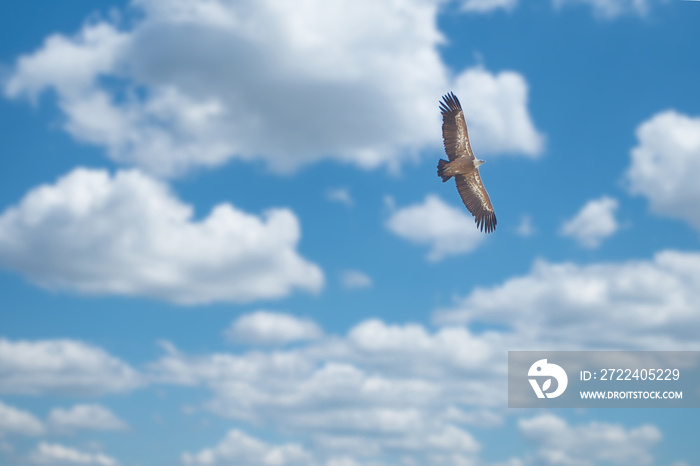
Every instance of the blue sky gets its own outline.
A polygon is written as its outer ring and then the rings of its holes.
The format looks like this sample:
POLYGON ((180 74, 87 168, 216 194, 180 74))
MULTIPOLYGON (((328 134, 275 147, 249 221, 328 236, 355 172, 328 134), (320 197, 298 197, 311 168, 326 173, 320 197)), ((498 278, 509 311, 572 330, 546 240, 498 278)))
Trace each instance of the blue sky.
POLYGON ((508 350, 700 350, 700 208, 699 3, 673 0, 498 0, 304 1, 151 0, 42 2, 0 4, 0 123, 3 129, 0 177, 0 464, 113 465, 594 465, 618 464, 693 465, 700 461, 695 435, 700 421, 694 410, 508 410, 505 370, 508 350), (489 236, 477 232, 452 183, 442 184, 434 171, 441 153, 439 98, 452 90, 462 101, 482 176, 498 215, 498 229, 489 236))

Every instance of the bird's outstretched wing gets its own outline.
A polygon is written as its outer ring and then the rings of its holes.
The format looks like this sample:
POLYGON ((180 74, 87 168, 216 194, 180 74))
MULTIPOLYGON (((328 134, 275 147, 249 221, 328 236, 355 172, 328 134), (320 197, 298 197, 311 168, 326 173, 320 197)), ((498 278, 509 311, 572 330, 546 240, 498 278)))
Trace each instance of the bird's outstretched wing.
POLYGON ((467 127, 461 105, 458 99, 453 92, 443 96, 443 100, 440 104, 440 108, 443 118, 442 131, 445 150, 450 162, 462 156, 470 157, 473 161, 475 157, 472 151, 469 140, 467 127))
POLYGON ((477 226, 482 232, 490 233, 494 231, 497 223, 495 213, 488 194, 482 183, 478 170, 474 170, 470 175, 456 175, 455 177, 457 188, 463 202, 469 211, 474 215, 477 226))

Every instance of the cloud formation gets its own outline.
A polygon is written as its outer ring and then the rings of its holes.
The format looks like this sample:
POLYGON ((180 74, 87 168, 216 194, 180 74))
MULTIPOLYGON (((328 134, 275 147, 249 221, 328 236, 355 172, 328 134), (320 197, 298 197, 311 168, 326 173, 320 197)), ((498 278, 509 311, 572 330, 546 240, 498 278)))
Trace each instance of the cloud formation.
POLYGON ((697 338, 690 329, 700 325, 700 317, 695 310, 695 304, 700 298, 700 253, 669 251, 658 252, 652 259, 582 265, 571 263, 551 263, 544 260, 537 260, 528 274, 508 279, 496 286, 476 288, 453 307, 439 310, 434 314, 434 320, 441 324, 467 324, 483 322, 505 326, 511 330, 508 347, 524 347, 536 343, 562 349, 593 349, 600 348, 642 350, 698 349, 697 338))
POLYGON ((638 126, 636 133, 638 142, 631 152, 631 163, 625 174, 628 190, 631 194, 644 196, 649 203, 650 210, 658 215, 680 219, 686 222, 700 232, 700 211, 697 207, 700 202, 700 185, 696 182, 700 174, 700 117, 691 117, 672 110, 668 110, 658 113, 638 126))
POLYGON ((20 340, 16 341, 0 338, 0 393, 31 394, 57 393, 62 394, 98 394, 129 391, 141 385, 143 380, 140 374, 126 363, 110 355, 100 348, 79 341, 64 339, 28 341, 20 340))
POLYGON ((562 235, 572 237, 582 246, 590 249, 594 249, 600 246, 602 241, 618 231, 619 225, 615 217, 615 213, 619 206, 619 204, 617 200, 608 196, 603 197, 587 202, 573 218, 564 222, 560 231, 562 235))
POLYGON ((78 404, 69 409, 57 408, 52 409, 49 414, 47 422, 55 429, 60 431, 64 430, 71 431, 79 429, 96 430, 123 430, 127 428, 126 423, 105 407, 98 404, 78 404))
POLYGON ((508 11, 512 11, 518 5, 518 0, 462 0, 462 10, 469 13, 490 13, 490 12, 502 9, 508 11))
MULTIPOLYGON (((656 296, 645 296, 650 311, 633 322, 608 310, 587 315, 585 308, 577 312, 570 304, 561 308, 579 323, 574 332, 561 323, 561 313, 545 308, 537 311, 544 317, 538 320, 527 311, 528 301, 501 289, 495 291, 510 301, 513 312, 508 315, 489 309, 497 314, 491 321, 478 314, 473 319, 495 324, 512 321, 512 328, 474 333, 464 326, 446 326, 435 329, 412 323, 393 325, 374 318, 360 322, 343 335, 329 335, 284 349, 189 355, 167 344, 167 354, 149 366, 152 378, 158 382, 206 387, 213 395, 201 408, 242 423, 286 433, 282 439, 272 443, 255 438, 240 428, 230 431, 219 444, 183 454, 185 464, 224 464, 246 462, 252 465, 281 464, 339 465, 395 465, 400 458, 419 464, 443 465, 466 464, 486 464, 480 458, 483 445, 470 433, 469 426, 493 426, 503 423, 504 393, 492 388, 506 382, 506 362, 501 354, 504 347, 535 348, 545 344, 560 344, 556 337, 567 340, 580 333, 566 348, 576 349, 605 347, 631 349, 698 349, 695 337, 687 328, 697 328, 696 318, 688 313, 679 325, 648 325, 648 319, 673 320, 662 303, 656 302, 656 296), (628 340, 612 343, 623 331, 629 334, 628 340), (513 317, 523 310, 512 303, 523 300, 524 317, 513 317)), ((650 424, 631 428, 606 423, 570 424, 557 416, 545 415, 517 421, 520 433, 535 445, 534 457, 528 451, 502 464, 575 464, 594 443, 601 446, 589 464, 600 462, 647 464, 651 461, 650 447, 662 440, 658 429, 650 424)), ((575 301, 577 288, 556 282, 552 286, 575 301)), ((680 299, 677 289, 673 301, 680 299)), ((618 281, 631 281, 623 276, 618 281)), ((636 263, 629 270, 640 268, 636 263)))
POLYGON ((536 444, 538 448, 535 464, 578 466, 593 466, 599 464, 627 464, 644 465, 653 464, 653 458, 649 450, 662 439, 662 434, 655 426, 648 424, 629 429, 617 424, 593 421, 587 424, 571 425, 561 418, 550 413, 518 421, 518 428, 525 437, 536 444))
POLYGON ((597 17, 604 19, 613 19, 626 14, 633 14, 641 16, 645 16, 651 8, 652 0, 553 0, 552 3, 557 8, 579 4, 589 6, 597 17))
POLYGON ((0 214, 0 266, 20 273, 41 286, 52 289, 63 289, 88 294, 107 294, 149 297, 184 304, 205 303, 215 301, 249 302, 254 300, 281 298, 298 289, 317 293, 325 282, 319 267, 301 257, 295 249, 302 233, 295 214, 286 208, 270 209, 259 217, 242 211, 227 203, 216 205, 207 217, 200 221, 193 220, 193 208, 176 198, 166 185, 135 170, 118 172, 112 176, 107 171, 77 168, 51 185, 43 185, 32 190, 15 206, 0 214))
MULTIPOLYGON (((215 445, 181 453, 183 464, 227 464, 390 465, 403 460, 432 465, 481 464, 482 445, 469 430, 473 426, 485 428, 503 423, 504 393, 492 387, 505 383, 506 367, 502 347, 534 348, 546 344, 572 349, 608 347, 626 349, 697 349, 697 317, 692 305, 697 299, 700 258, 687 253, 667 252, 647 262, 583 266, 538 264, 532 277, 516 277, 490 290, 476 290, 456 309, 463 314, 449 316, 468 325, 444 325, 435 329, 414 323, 391 324, 378 319, 363 320, 343 335, 326 334, 315 322, 280 313, 251 313, 241 317, 230 327, 249 337, 254 348, 240 348, 234 352, 187 354, 170 343, 163 343, 165 354, 142 369, 141 379, 151 384, 171 384, 205 388, 212 394, 199 408, 240 423, 215 445), (256 438, 245 431, 246 426, 272 430, 283 437, 274 441, 256 438), (467 326, 475 321, 494 325, 492 330, 473 332, 467 326), (295 340, 296 345, 264 347, 295 340), (663 291, 670 294, 666 301, 659 299, 663 291)), ((519 431, 536 446, 534 456, 515 457, 502 464, 522 465, 536 457, 536 464, 558 464, 556 458, 576 459, 594 443, 601 445, 596 461, 650 463, 650 447, 661 440, 657 427, 649 425, 629 428, 603 423, 574 425, 556 417, 544 415, 518 421, 519 431)), ((102 406, 77 405, 69 409, 55 409, 48 415, 47 426, 63 425, 74 428, 118 428, 114 422, 88 422, 88 418, 116 418, 102 406), (108 415, 87 416, 89 412, 108 415)), ((36 458, 82 458, 79 451, 46 443, 31 454, 36 458)), ((91 380, 97 375, 113 384, 116 377, 101 366, 83 371, 82 380, 91 380)), ((85 464, 110 464, 92 453, 85 464)), ((12 380, 14 373, 0 371, 0 380, 12 380)), ((58 381, 43 391, 57 392, 58 381)), ((62 464, 57 460, 44 460, 45 464, 62 464)))
POLYGON ((301 466, 313 464, 310 453, 298 444, 289 443, 277 446, 273 446, 254 438, 239 430, 230 430, 218 445, 212 448, 206 448, 195 454, 186 452, 182 454, 182 462, 187 465, 225 465, 238 464, 250 466, 265 466, 269 465, 290 466, 296 465, 301 466))
POLYGON ((234 342, 268 345, 284 344, 296 341, 314 340, 320 337, 323 332, 313 321, 296 317, 284 313, 264 311, 257 311, 253 313, 243 315, 234 321, 226 332, 228 338, 234 342))
POLYGON ((424 202, 393 210, 385 225, 392 233, 413 243, 429 246, 430 250, 426 258, 433 263, 448 256, 462 254, 473 251, 484 241, 485 235, 479 232, 470 213, 464 207, 455 207, 444 202, 440 197, 431 194, 426 196, 424 202))
POLYGON ((542 154, 545 144, 545 137, 537 131, 527 109, 528 97, 528 85, 523 76, 513 71, 505 71, 494 75, 481 67, 475 67, 465 71, 456 78, 454 85, 455 93, 459 98, 464 110, 470 138, 471 145, 478 158, 482 158, 480 154, 512 154, 534 158, 542 154))
POLYGON ((101 453, 91 453, 85 452, 56 443, 41 442, 34 451, 31 452, 28 459, 30 464, 40 465, 63 466, 79 465, 84 466, 117 466, 119 463, 113 458, 101 453))
POLYGON ((45 432, 43 423, 30 413, 11 406, 7 405, 0 401, 0 439, 7 434, 39 435, 45 432))
POLYGON ((349 289, 360 289, 372 287, 373 282, 370 276, 365 273, 358 270, 344 270, 341 275, 341 284, 344 288, 349 289))
MULTIPOLYGON (((476 404, 480 413, 506 401, 489 389, 505 368, 496 362, 496 373, 484 369, 495 357, 488 344, 461 328, 448 328, 433 332, 419 325, 389 325, 377 319, 358 323, 346 336, 329 335, 286 349, 262 350, 258 348, 243 352, 188 355, 167 344, 167 354, 149 366, 149 372, 155 382, 207 387, 214 396, 201 407, 225 417, 260 426, 269 426, 292 434, 285 441, 300 445, 294 452, 306 451, 313 455, 311 464, 327 464, 349 458, 364 464, 382 463, 381 459, 407 455, 424 464, 458 464, 475 458, 481 446, 463 426, 479 418, 464 412, 476 404)), ((256 448, 248 449, 250 442, 246 433, 234 431, 217 446, 187 454, 186 461, 194 465, 210 460, 215 464, 224 464, 227 457, 240 459, 254 454, 257 459, 249 464, 266 464, 262 458, 284 447, 252 441, 256 448)))
POLYGON ((537 230, 532 221, 532 217, 528 214, 522 214, 520 222, 516 229, 516 234, 523 237, 529 237, 535 234, 537 230))
MULTIPOLYGON (((533 156, 542 151, 541 135, 536 131, 527 110, 527 86, 524 77, 512 71, 494 74, 479 68, 455 74, 443 62, 437 47, 445 40, 437 27, 438 1, 409 0, 398 2, 377 2, 369 0, 310 1, 293 6, 271 0, 232 2, 216 0, 174 1, 141 0, 133 4, 142 14, 123 29, 108 20, 89 23, 73 36, 56 34, 47 38, 41 48, 18 58, 3 89, 8 97, 35 100, 46 90, 53 90, 65 118, 63 126, 75 139, 104 148, 111 159, 162 176, 176 176, 198 167, 214 167, 232 159, 264 162, 272 171, 287 172, 325 158, 368 168, 383 166, 396 168, 423 148, 439 146, 439 96, 453 88, 464 98, 477 149, 486 152, 515 152, 533 156)), ((465 7, 484 10, 493 3, 471 1, 465 7)))
POLYGON ((338 203, 343 204, 348 207, 352 207, 354 205, 354 201, 350 192, 348 188, 334 188, 326 191, 326 197, 329 201, 338 203))

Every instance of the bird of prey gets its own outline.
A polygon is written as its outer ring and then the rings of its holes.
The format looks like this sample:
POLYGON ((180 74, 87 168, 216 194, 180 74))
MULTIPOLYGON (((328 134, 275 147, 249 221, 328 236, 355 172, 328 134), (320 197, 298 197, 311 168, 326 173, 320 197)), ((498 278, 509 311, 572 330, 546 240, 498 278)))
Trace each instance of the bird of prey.
POLYGON ((457 188, 463 202, 469 211, 474 217, 478 228, 483 232, 489 233, 494 231, 497 223, 495 213, 488 194, 482 182, 478 167, 485 161, 477 159, 474 155, 470 145, 465 118, 459 100, 452 92, 443 97, 440 107, 443 119, 442 130, 445 150, 450 162, 440 158, 436 171, 444 183, 454 176, 457 188))

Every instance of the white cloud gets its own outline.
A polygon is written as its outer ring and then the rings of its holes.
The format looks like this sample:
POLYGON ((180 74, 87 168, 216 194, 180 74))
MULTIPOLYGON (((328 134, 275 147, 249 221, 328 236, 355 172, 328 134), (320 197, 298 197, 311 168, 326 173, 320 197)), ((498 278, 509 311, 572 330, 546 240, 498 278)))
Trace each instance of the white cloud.
MULTIPOLYGON (((310 0, 301 4, 264 0, 229 2, 218 0, 139 0, 133 4, 143 15, 123 30, 105 21, 89 23, 74 36, 52 35, 38 50, 18 58, 4 89, 7 96, 35 98, 46 89, 54 89, 65 118, 64 128, 75 138, 104 148, 113 160, 138 166, 149 172, 172 177, 199 166, 217 166, 232 158, 263 161, 272 170, 283 172, 326 158, 370 168, 381 166, 396 167, 425 147, 439 147, 438 96, 455 87, 466 96, 467 114, 475 118, 473 135, 477 149, 489 152, 507 151, 534 155, 541 151, 541 140, 526 111, 527 87, 521 75, 511 72, 494 75, 478 68, 459 75, 444 65, 437 47, 444 41, 436 23, 440 1, 310 0), (114 78, 105 86, 101 77, 114 78)), ((469 0, 464 6, 474 11, 494 8, 494 2, 469 0)), ((513 3, 498 1, 498 8, 513 3)))
POLYGON ((467 424, 482 427, 491 427, 502 426, 504 423, 504 416, 496 411, 487 409, 464 410, 451 406, 445 410, 445 415, 447 419, 463 424, 467 424))
POLYGON ((528 274, 511 278, 501 284, 487 288, 476 288, 452 308, 437 311, 434 318, 439 324, 485 322, 507 326, 511 329, 509 345, 521 347, 537 344, 564 349, 590 348, 645 349, 685 349, 698 348, 696 335, 690 329, 700 326, 700 317, 695 310, 695 305, 700 299, 700 254, 674 251, 661 251, 650 260, 640 260, 617 263, 601 263, 581 266, 571 263, 554 264, 538 259, 528 274))
POLYGON ((7 434, 39 435, 44 432, 44 427, 41 421, 39 420, 30 413, 5 404, 0 401, 0 438, 7 434))
MULTIPOLYGON (((543 333, 558 333, 563 340, 578 332, 588 335, 574 342, 591 341, 598 332, 604 336, 591 347, 608 346, 604 328, 631 330, 630 340, 638 336, 633 321, 623 323, 602 313, 594 315, 573 331, 544 320, 526 327, 516 320, 513 331, 489 331, 475 335, 463 327, 444 327, 432 331, 419 324, 391 325, 375 319, 361 322, 342 337, 329 335, 291 350, 191 356, 172 350, 151 368, 164 381, 207 386, 214 394, 205 407, 213 412, 261 428, 269 427, 288 434, 275 444, 257 440, 236 429, 216 446, 182 456, 186 464, 275 464, 270 458, 277 457, 280 464, 296 464, 294 458, 283 451, 295 451, 303 464, 429 464, 434 465, 485 464, 480 458, 482 446, 463 425, 498 426, 504 421, 496 412, 505 405, 505 394, 492 388, 505 382, 506 367, 502 355, 502 347, 530 347, 557 341, 531 330, 539 323, 543 333)), ((590 464, 648 464, 650 447, 661 439, 657 428, 648 425, 630 429, 595 421, 576 426, 554 417, 541 416, 521 421, 518 425, 524 436, 535 444, 536 453, 502 463, 510 465, 539 464, 588 465, 573 459, 590 457, 590 464), (601 445, 593 458, 583 454, 595 444, 601 445)), ((690 333, 674 347, 667 344, 678 329, 652 327, 644 344, 648 348, 681 348, 696 337, 690 333)), ((535 320, 530 312, 522 320, 535 320)), ((581 321, 581 314, 572 318, 581 321)))
POLYGON ((700 231, 700 211, 697 207, 700 202, 700 185, 697 181, 700 176, 700 117, 690 117, 672 110, 668 110, 657 114, 641 124, 636 131, 638 145, 631 150, 631 163, 625 175, 630 193, 643 196, 648 200, 651 211, 660 215, 681 219, 689 223, 696 230, 700 231))
POLYGON ((516 232, 519 236, 528 237, 533 235, 536 233, 536 229, 533 224, 530 215, 525 214, 521 217, 521 221, 516 230, 516 232))
POLYGON ((593 421, 587 424, 572 426, 560 417, 548 413, 528 419, 521 419, 518 423, 519 429, 525 437, 534 442, 539 447, 536 464, 571 466, 592 466, 598 464, 617 464, 621 465, 632 464, 638 465, 653 464, 653 459, 649 450, 662 439, 661 433, 655 426, 647 424, 635 428, 627 429, 620 425, 593 421))
POLYGON ((189 465, 226 465, 237 464, 249 466, 277 466, 308 465, 312 464, 311 454, 304 449, 301 445, 290 443, 277 446, 271 445, 250 436, 239 430, 231 430, 217 446, 205 449, 195 454, 185 452, 182 456, 183 463, 189 465))
POLYGON ((619 228, 618 222, 615 218, 615 213, 619 205, 617 200, 607 196, 587 202, 574 217, 563 224, 560 231, 562 235, 572 237, 582 246, 593 249, 599 247, 603 240, 616 233, 619 228))
MULTIPOLYGON (((252 437, 241 431, 235 429, 228 432, 219 444, 211 448, 206 448, 197 453, 182 453, 182 463, 189 465, 219 465, 242 464, 249 466, 323 465, 333 466, 386 465, 372 460, 359 462, 353 457, 345 455, 335 456, 322 452, 323 449, 307 450, 299 443, 287 443, 280 445, 272 445, 252 437)), ((428 462, 420 464, 443 465, 476 465, 473 454, 479 450, 480 446, 469 433, 455 427, 450 427, 441 431, 429 433, 424 436, 418 436, 405 441, 396 441, 391 448, 419 451, 426 449, 433 452, 425 457, 428 462)), ((367 456, 368 451, 354 451, 356 457, 367 456)), ((319 439, 319 443, 324 443, 328 446, 327 439, 319 439)))
POLYGON ((487 340, 472 334, 464 328, 445 328, 432 332, 417 324, 389 325, 377 320, 370 320, 357 324, 344 338, 330 335, 286 350, 253 351, 237 354, 221 353, 198 356, 183 354, 168 344, 168 354, 151 366, 151 377, 164 383, 205 386, 215 395, 203 406, 216 414, 261 427, 267 426, 294 434, 295 439, 320 462, 352 458, 366 465, 384 458, 411 457, 420 464, 459 464, 446 459, 456 456, 473 461, 480 448, 479 443, 461 425, 475 420, 463 412, 471 407, 497 406, 505 403, 504 394, 492 391, 492 384, 504 376, 505 366, 496 361, 500 353, 487 340))
POLYGON ((47 421, 54 429, 61 430, 74 430, 79 429, 102 430, 122 430, 127 428, 126 423, 109 410, 98 404, 78 404, 69 409, 55 408, 51 410, 47 421))
POLYGON ((43 47, 32 54, 19 57, 15 66, 15 71, 5 83, 5 91, 8 96, 13 97, 23 94, 35 99, 45 88, 52 87, 59 91, 66 99, 77 98, 88 88, 92 86, 96 78, 113 71, 128 40, 128 34, 119 33, 112 25, 105 23, 97 23, 85 27, 72 39, 56 33, 46 38, 43 47))
POLYGON ((34 451, 28 457, 30 464, 60 466, 79 465, 90 466, 115 466, 119 464, 116 460, 101 453, 89 453, 54 443, 41 442, 34 451))
POLYGON ((545 139, 536 129, 527 110, 528 89, 526 80, 518 73, 509 71, 493 74, 482 68, 477 67, 465 71, 456 78, 454 91, 463 106, 467 123, 472 147, 479 158, 483 158, 478 154, 491 154, 508 153, 533 157, 540 156, 544 149, 545 139))
POLYGON ((346 188, 335 188, 333 189, 329 189, 326 194, 327 199, 333 202, 337 202, 345 205, 351 208, 354 204, 354 201, 351 195, 349 190, 346 188))
POLYGON ((511 11, 517 6, 519 0, 463 0, 462 5, 462 9, 467 12, 474 13, 488 13, 500 9, 511 11))
MULTIPOLYGON (((506 392, 492 388, 505 385, 507 367, 502 348, 536 349, 545 346, 564 349, 699 350, 695 329, 700 323, 694 304, 700 300, 700 254, 665 251, 650 260, 586 265, 537 263, 529 274, 489 288, 475 289, 454 308, 436 315, 439 324, 459 323, 431 329, 416 323, 391 324, 377 319, 362 320, 344 335, 328 334, 292 347, 197 355, 184 354, 168 344, 164 356, 149 367, 152 378, 161 382, 203 387, 211 391, 211 398, 202 404, 204 409, 247 425, 285 434, 273 443, 262 442, 261 454, 292 443, 311 455, 308 464, 429 464, 434 465, 481 464, 481 446, 466 426, 485 428, 502 424, 506 392), (468 327, 473 323, 487 328, 476 333, 468 327)), ((536 460, 527 455, 504 462, 511 466, 575 459, 593 442, 602 443, 597 462, 629 464, 648 462, 650 448, 635 449, 639 442, 658 443, 654 426, 627 429, 608 424, 560 425, 561 442, 543 439, 554 423, 546 418, 521 422, 521 432, 536 445, 536 460)), ((216 446, 189 454, 189 461, 224 460, 216 446)))
MULTIPOLYGON (((505 383, 506 367, 502 347, 532 348, 544 345, 566 349, 698 349, 696 329, 700 323, 694 304, 700 299, 700 254, 666 251, 650 260, 586 265, 537 263, 531 272, 488 289, 476 289, 443 318, 468 324, 483 323, 491 329, 474 333, 466 326, 445 326, 431 329, 419 324, 391 324, 375 319, 361 321, 344 335, 323 334, 290 347, 242 349, 233 352, 193 355, 180 352, 172 344, 164 344, 167 353, 147 367, 148 381, 195 386, 210 390, 211 396, 201 407, 242 425, 217 445, 184 453, 181 460, 194 464, 240 464, 247 460, 254 464, 367 464, 480 464, 481 446, 466 426, 495 426, 501 422, 506 393, 492 388, 505 383), (244 430, 249 424, 259 430, 269 429, 277 440, 251 438, 244 430)), ((521 432, 536 445, 537 464, 580 458, 589 441, 601 443, 600 454, 592 462, 648 464, 650 448, 636 448, 642 442, 651 445, 659 442, 654 427, 623 428, 605 423, 574 425, 538 417, 520 422, 521 432), (556 432, 554 441, 547 440, 549 432, 556 432)), ((7 359, 18 364, 25 358, 5 355, 0 344, 0 381, 13 380, 4 369, 7 359)), ((520 465, 528 463, 514 458, 505 464, 520 465)), ((114 377, 105 374, 100 379, 113 383, 114 377)), ((46 377, 46 363, 36 371, 46 377)))
POLYGON ((54 183, 31 190, 18 205, 10 208, 0 215, 0 263, 6 268, 20 273, 41 286, 52 289, 64 289, 89 294, 111 294, 145 296, 186 304, 226 301, 240 302, 284 297, 297 288, 317 293, 323 285, 323 275, 320 269, 300 256, 295 249, 301 235, 297 217, 289 209, 270 209, 260 217, 242 211, 227 203, 214 207, 208 217, 200 221, 193 221, 193 209, 176 198, 166 185, 137 171, 121 171, 112 176, 105 171, 78 168, 54 183))
MULTIPOLYGON (((454 207, 447 204, 436 195, 427 195, 423 203, 411 205, 394 211, 386 222, 386 227, 393 233, 413 243, 426 245, 431 248, 426 258, 430 261, 438 261, 448 256, 462 254, 470 252, 477 248, 486 237, 479 232, 471 215, 464 207, 454 207)), ((459 196, 455 191, 454 195, 459 196)))
POLYGON ((257 344, 283 344, 298 341, 312 340, 321 337, 323 332, 313 321, 282 313, 265 311, 257 311, 250 314, 243 315, 234 321, 226 332, 229 338, 237 342, 257 344))
POLYGON ((562 6, 578 4, 587 5, 592 8, 595 15, 601 18, 610 19, 626 14, 635 14, 641 16, 645 16, 649 10, 651 5, 651 0, 553 0, 553 5, 557 8, 561 8, 562 6))
POLYGON ((78 341, 68 340, 13 341, 0 338, 0 392, 7 393, 33 394, 52 393, 89 394, 127 391, 135 388, 141 384, 142 380, 140 375, 126 363, 110 355, 101 349, 78 341))
POLYGON ((341 283, 344 288, 349 289, 356 289, 367 288, 371 287, 373 283, 371 277, 364 273, 360 271, 356 270, 345 270, 341 275, 341 283))

